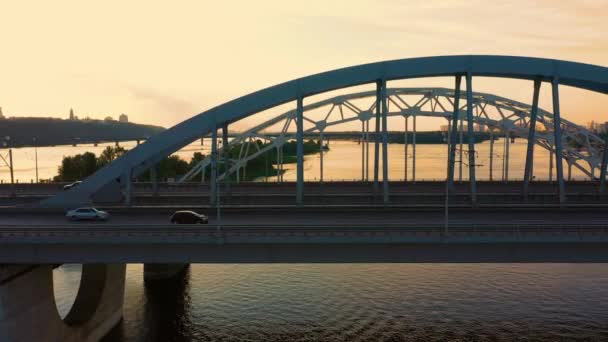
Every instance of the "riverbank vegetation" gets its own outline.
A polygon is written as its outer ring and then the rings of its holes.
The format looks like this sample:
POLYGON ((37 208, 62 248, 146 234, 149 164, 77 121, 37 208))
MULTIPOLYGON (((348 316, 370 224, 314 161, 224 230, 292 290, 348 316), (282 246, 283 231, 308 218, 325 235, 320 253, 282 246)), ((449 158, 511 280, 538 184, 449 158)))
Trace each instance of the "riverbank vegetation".
MULTIPOLYGON (((248 146, 242 143, 231 145, 229 152, 229 158, 234 160, 259 153, 255 158, 251 159, 239 173, 240 180, 248 181, 257 179, 261 177, 269 177, 278 175, 279 171, 276 167, 277 161, 277 148, 272 148, 261 153, 257 152, 269 147, 269 144, 257 139, 248 146)), ((58 171, 58 175, 52 180, 58 182, 69 182, 84 179, 121 156, 127 152, 123 147, 108 147, 98 156, 90 152, 64 157, 58 171)), ((162 159, 157 165, 157 175, 161 181, 176 180, 208 156, 196 151, 190 160, 185 160, 176 155, 172 155, 162 159)), ((295 141, 289 141, 282 146, 283 164, 296 163, 297 145, 295 141)), ((319 141, 309 140, 304 142, 304 154, 308 155, 318 153, 320 149, 319 141)), ((224 156, 220 153, 218 157, 218 166, 219 174, 223 173, 227 168, 224 162, 224 156)), ((137 177, 138 181, 151 181, 151 172, 147 171, 137 177)), ((210 173, 208 169, 204 178, 209 181, 210 173)), ((236 179, 236 174, 231 174, 230 179, 236 179)), ((329 149, 325 145, 323 149, 329 149)), ((201 180, 200 176, 196 179, 201 180)))

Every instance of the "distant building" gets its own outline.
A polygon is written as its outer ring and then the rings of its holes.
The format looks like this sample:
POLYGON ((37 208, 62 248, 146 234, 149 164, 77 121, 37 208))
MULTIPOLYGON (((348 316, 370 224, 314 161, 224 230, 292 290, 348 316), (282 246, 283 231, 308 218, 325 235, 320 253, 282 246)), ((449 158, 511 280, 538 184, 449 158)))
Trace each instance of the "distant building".
POLYGON ((108 117, 105 117, 104 121, 108 122, 109 121, 114 121, 114 119, 110 116, 106 116, 108 117))
POLYGON ((118 121, 123 123, 127 123, 128 121, 128 116, 123 113, 123 114, 120 115, 118 121))
POLYGON ((0 119, 5 119, 5 118, 2 111, 2 107, 0 107, 0 119))
POLYGON ((75 117, 73 109, 71 107, 69 115, 69 120, 76 120, 76 117, 75 117))

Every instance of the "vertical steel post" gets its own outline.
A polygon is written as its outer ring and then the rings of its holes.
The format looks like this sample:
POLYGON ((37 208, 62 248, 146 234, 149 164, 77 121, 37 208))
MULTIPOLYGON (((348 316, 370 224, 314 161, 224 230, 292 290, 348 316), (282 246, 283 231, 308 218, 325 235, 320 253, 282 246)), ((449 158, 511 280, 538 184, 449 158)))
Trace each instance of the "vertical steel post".
POLYGON ((369 125, 370 121, 369 118, 366 122, 366 136, 365 141, 366 139, 366 145, 365 150, 366 148, 365 157, 365 181, 369 183, 369 125))
POLYGON ((556 167, 556 177, 558 182, 559 200, 560 204, 564 204, 566 201, 565 187, 563 174, 562 153, 561 125, 559 91, 559 81, 555 76, 552 81, 552 89, 554 124, 555 157, 556 167))
POLYGON ((216 190, 217 181, 216 183, 217 175, 217 128, 215 124, 212 130, 211 153, 211 170, 209 186, 210 186, 209 202, 213 207, 216 203, 216 194, 217 188, 216 190))
POLYGON ((224 124, 222 128, 222 149, 224 170, 225 178, 224 176, 225 188, 225 193, 228 193, 230 189, 230 178, 227 171, 231 168, 230 161, 230 152, 228 137, 228 124, 224 124))
POLYGON ((408 140, 408 126, 409 116, 404 116, 405 121, 404 140, 404 181, 407 182, 408 180, 408 149, 409 145, 408 140))
POLYGON ((463 145, 464 137, 463 139, 464 125, 464 118, 460 118, 460 122, 459 143, 459 153, 460 157, 459 164, 459 182, 463 181, 463 154, 464 148, 463 150, 463 145))
POLYGON ((365 121, 361 121, 362 125, 361 138, 361 156, 362 154, 361 163, 361 182, 365 182, 365 158, 366 160, 365 151, 365 121))
POLYGON ((472 84, 472 76, 470 72, 466 74, 467 88, 467 118, 468 132, 467 130, 468 137, 469 171, 469 178, 471 198, 472 205, 475 206, 477 205, 477 194, 475 172, 475 140, 473 122, 473 107, 472 84))
POLYGON ((568 181, 571 181, 571 179, 572 165, 573 164, 568 161, 567 160, 568 168, 567 173, 567 177, 568 181))
POLYGON ((303 159, 304 152, 303 143, 303 98, 300 96, 298 96, 297 101, 296 122, 297 132, 296 136, 297 148, 297 174, 296 201, 297 205, 302 205, 303 201, 303 176, 304 178, 303 159))
POLYGON ((456 148, 457 144, 456 139, 458 131, 459 107, 460 96, 461 80, 461 75, 456 75, 455 81, 454 98, 454 107, 451 122, 451 126, 447 129, 451 130, 449 147, 450 149, 448 157, 448 185, 452 190, 454 185, 455 163, 455 158, 456 148))
POLYGON ((412 148, 412 158, 413 156, 412 163, 412 182, 415 183, 416 181, 416 136, 417 130, 416 125, 417 121, 416 118, 416 114, 414 114, 413 117, 413 133, 412 137, 413 141, 412 148))
POLYGON ((324 177, 323 172, 324 162, 323 164, 324 159, 323 140, 323 131, 321 131, 320 134, 320 182, 323 183, 324 177))
POLYGON ((549 182, 552 182, 553 180, 553 169, 554 161, 553 163, 554 151, 554 144, 552 143, 550 144, 550 148, 549 155, 550 153, 549 166, 549 182))
POLYGON ((374 192, 377 192, 379 187, 379 140, 380 122, 381 100, 381 86, 380 81, 376 81, 376 108, 375 123, 374 146, 374 192))
POLYGON ((382 131, 382 143, 383 147, 382 151, 383 167, 383 201, 386 205, 389 201, 389 195, 388 162, 388 143, 387 120, 387 114, 388 110, 387 105, 387 97, 386 80, 382 80, 380 84, 381 84, 381 97, 382 131))
POLYGON ((510 153, 510 146, 511 134, 510 130, 506 130, 505 149, 505 174, 504 178, 505 182, 508 182, 509 177, 509 173, 510 153))
POLYGON ((529 122, 529 129, 528 136, 526 157, 524 174, 522 194, 525 200, 527 200, 530 180, 532 177, 532 173, 533 157, 535 142, 535 135, 537 119, 539 96, 540 89, 541 85, 541 79, 535 79, 534 84, 533 99, 529 122))
POLYGON ((33 141, 34 141, 35 157, 35 171, 36 183, 40 182, 39 181, 38 166, 37 148, 37 140, 34 136, 33 141))
POLYGON ((505 182, 505 170, 507 151, 506 143, 507 137, 507 132, 503 124, 503 149, 502 168, 502 181, 505 182))
POLYGON ((493 128, 490 128, 490 150, 489 169, 489 180, 492 181, 493 181, 493 167, 494 147, 494 135, 493 128))

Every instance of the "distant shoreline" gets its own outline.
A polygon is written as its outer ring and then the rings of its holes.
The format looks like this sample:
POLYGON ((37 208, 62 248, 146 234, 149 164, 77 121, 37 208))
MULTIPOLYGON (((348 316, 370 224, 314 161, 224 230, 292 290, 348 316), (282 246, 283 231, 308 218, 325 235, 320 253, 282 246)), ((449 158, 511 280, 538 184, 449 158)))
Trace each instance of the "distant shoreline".
POLYGON ((65 120, 53 118, 11 118, 0 120, 0 148, 39 147, 66 146, 84 144, 99 144, 103 143, 145 140, 165 130, 164 127, 125 122, 98 120, 65 120))

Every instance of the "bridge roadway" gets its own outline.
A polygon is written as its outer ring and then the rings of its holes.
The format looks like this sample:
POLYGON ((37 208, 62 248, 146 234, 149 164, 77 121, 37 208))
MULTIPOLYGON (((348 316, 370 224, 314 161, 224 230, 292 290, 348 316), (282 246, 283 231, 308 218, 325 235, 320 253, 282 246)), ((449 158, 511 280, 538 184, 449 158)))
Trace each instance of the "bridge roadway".
POLYGON ((0 220, 0 263, 171 263, 186 262, 219 263, 316 262, 608 262, 608 214, 604 211, 573 210, 515 211, 462 210, 451 213, 447 231, 445 230, 443 213, 435 211, 368 210, 301 212, 287 210, 268 213, 226 213, 219 226, 212 217, 210 225, 169 225, 167 213, 145 214, 116 213, 109 222, 90 223, 66 221, 61 214, 4 214, 0 220))

